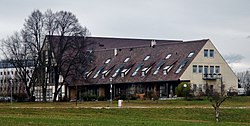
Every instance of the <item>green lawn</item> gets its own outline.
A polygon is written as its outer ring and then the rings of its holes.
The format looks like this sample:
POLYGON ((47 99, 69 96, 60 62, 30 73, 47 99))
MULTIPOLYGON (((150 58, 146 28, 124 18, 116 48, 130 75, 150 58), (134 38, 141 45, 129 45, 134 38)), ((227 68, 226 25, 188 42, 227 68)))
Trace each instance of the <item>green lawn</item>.
MULTIPOLYGON (((166 101, 125 101, 124 108, 115 108, 117 102, 113 102, 113 108, 109 108, 106 106, 110 106, 110 102, 84 102, 78 103, 78 107, 76 107, 75 103, 70 102, 64 103, 13 103, 11 106, 10 103, 0 103, 0 125, 10 126, 15 125, 19 126, 36 125, 46 126, 47 125, 69 125, 76 126, 74 125, 97 126, 115 126, 119 125, 132 126, 138 126, 142 125, 149 126, 154 125, 152 126, 172 125, 176 126, 180 125, 223 125, 227 126, 244 125, 250 125, 250 108, 241 109, 233 108, 227 108, 221 109, 221 122, 215 124, 214 117, 213 108, 201 108, 204 106, 210 107, 208 100, 198 101, 172 100, 168 100, 166 101), (187 106, 192 107, 200 106, 198 108, 183 108, 187 106), (101 107, 99 108, 88 108, 90 107, 101 107), (127 107, 138 107, 136 108, 125 108, 127 107), (137 108, 139 107, 145 107, 143 108, 137 108)), ((222 107, 250 107, 250 97, 235 97, 223 103, 222 107)))

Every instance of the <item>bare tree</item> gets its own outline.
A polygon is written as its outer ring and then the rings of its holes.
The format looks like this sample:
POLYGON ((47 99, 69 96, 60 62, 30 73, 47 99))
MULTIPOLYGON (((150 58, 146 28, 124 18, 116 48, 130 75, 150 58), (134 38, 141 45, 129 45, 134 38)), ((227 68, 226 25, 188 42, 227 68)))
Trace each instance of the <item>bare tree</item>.
POLYGON ((77 18, 71 12, 61 11, 56 13, 55 14, 55 22, 56 26, 55 33, 57 37, 56 41, 53 40, 53 36, 48 36, 48 40, 50 44, 50 55, 51 59, 55 60, 56 64, 57 65, 51 65, 52 67, 48 69, 53 69, 54 73, 55 82, 54 83, 55 89, 53 101, 56 101, 58 94, 62 88, 63 84, 64 83, 59 83, 59 77, 63 75, 64 81, 68 80, 68 77, 72 75, 73 74, 72 70, 75 70, 76 68, 81 71, 83 65, 86 66, 89 62, 87 54, 85 49, 86 45, 85 40, 85 36, 89 34, 89 33, 86 27, 82 27, 79 23, 77 18))
POLYGON ((216 122, 219 122, 220 110, 220 105, 229 97, 225 95, 221 95, 221 93, 219 92, 214 91, 210 91, 209 96, 208 94, 208 99, 213 107, 214 109, 216 122))
POLYGON ((23 40, 23 36, 19 33, 15 32, 14 35, 13 35, 2 41, 2 45, 1 49, 7 61, 13 65, 17 72, 17 75, 18 77, 21 81, 24 86, 25 86, 26 92, 29 98, 31 98, 33 95, 33 90, 32 90, 34 86, 30 80, 32 80, 32 73, 31 75, 28 71, 32 69, 33 69, 33 61, 30 48, 29 50, 29 45, 23 40))
MULTIPOLYGON (((27 93, 29 97, 33 96, 34 86, 42 86, 43 101, 46 101, 47 79, 46 72, 54 71, 55 82, 54 83, 55 88, 54 97, 54 102, 62 86, 61 83, 59 85, 59 76, 63 75, 63 78, 67 78, 73 65, 77 60, 74 59, 80 56, 85 56, 79 48, 83 49, 84 43, 83 41, 74 44, 75 39, 71 39, 65 36, 71 36, 75 37, 80 36, 84 39, 89 33, 87 28, 80 25, 75 15, 70 12, 62 11, 54 13, 50 10, 47 10, 44 14, 38 10, 34 10, 31 14, 25 21, 24 26, 20 33, 15 33, 14 35, 3 41, 4 45, 2 49, 5 54, 5 57, 11 61, 16 64, 24 61, 29 60, 33 61, 34 73, 29 77, 31 81, 25 83, 27 93), (46 64, 47 61, 44 60, 44 44, 46 35, 51 36, 57 35, 60 38, 58 43, 51 46, 49 50, 51 51, 49 54, 50 58, 55 60, 57 64, 52 67, 47 67, 48 64, 52 66, 52 62, 46 64), (52 50, 56 48, 56 51, 52 50)), ((26 70, 21 68, 19 73, 23 73, 25 76, 27 79, 26 70)), ((20 65, 13 65, 19 70, 20 65)), ((49 42, 51 37, 48 37, 49 42)))
MULTIPOLYGON (((42 57, 42 47, 45 36, 47 33, 45 29, 45 16, 38 10, 34 10, 29 17, 25 20, 24 27, 21 32, 23 34, 23 38, 29 47, 30 52, 32 56, 32 60, 34 61, 34 72, 31 81, 32 82, 34 86, 33 87, 37 86, 41 86, 42 87, 43 97, 43 101, 46 101, 46 90, 47 86, 43 77, 39 76, 44 74, 44 67, 44 62, 41 57, 42 57)), ((34 88, 31 90, 34 91, 34 88)))
POLYGON ((239 85, 243 88, 244 88, 246 95, 250 95, 250 73, 247 69, 246 71, 238 73, 237 75, 240 81, 239 80, 239 85))

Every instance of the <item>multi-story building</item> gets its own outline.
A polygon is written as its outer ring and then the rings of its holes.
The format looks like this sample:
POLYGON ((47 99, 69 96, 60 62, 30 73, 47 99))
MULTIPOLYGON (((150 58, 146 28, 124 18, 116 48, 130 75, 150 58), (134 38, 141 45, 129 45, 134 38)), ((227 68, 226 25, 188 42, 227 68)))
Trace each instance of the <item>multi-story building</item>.
MULTIPOLYGON (((0 96, 3 97, 11 96, 11 92, 14 97, 25 97, 26 95, 26 91, 25 86, 22 81, 18 75, 17 70, 13 65, 13 64, 7 61, 7 60, 4 60, 0 61, 0 96)), ((33 72, 32 66, 32 62, 27 62, 28 64, 26 73, 31 75, 33 72)))
MULTIPOLYGON (((100 96, 108 98, 113 97, 137 95, 145 95, 152 93, 156 96, 163 99, 166 98, 175 96, 175 88, 182 82, 190 84, 195 95, 198 92, 205 92, 208 88, 222 92, 223 91, 227 91, 233 89, 237 89, 238 85, 238 80, 234 73, 210 40, 206 39, 203 40, 187 41, 157 40, 143 39, 107 38, 97 37, 87 37, 85 40, 79 37, 79 41, 90 43, 93 43, 85 49, 94 55, 94 59, 91 63, 85 74, 77 81, 64 81, 66 87, 64 95, 72 99, 76 97, 80 98, 85 95, 89 95, 100 96)), ((50 39, 46 38, 47 44, 57 43, 58 37, 56 36, 50 36, 50 39)), ((52 48, 52 53, 58 53, 57 50, 52 48)))

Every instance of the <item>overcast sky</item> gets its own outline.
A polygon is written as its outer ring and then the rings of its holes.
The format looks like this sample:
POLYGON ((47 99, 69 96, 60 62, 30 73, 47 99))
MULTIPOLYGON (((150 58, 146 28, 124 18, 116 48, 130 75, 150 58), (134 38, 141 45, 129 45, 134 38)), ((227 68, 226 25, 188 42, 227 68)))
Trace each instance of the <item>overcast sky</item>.
POLYGON ((142 38, 165 39, 189 40, 209 38, 212 41, 219 51, 230 64, 233 70, 238 72, 245 70, 250 70, 250 0, 0 0, 0 39, 6 38, 9 35, 13 34, 14 31, 18 31, 23 27, 24 19, 28 17, 34 9, 38 9, 42 11, 49 9, 56 11, 65 10, 70 11, 76 15, 82 25, 87 27, 91 32, 92 36, 104 36, 142 38))

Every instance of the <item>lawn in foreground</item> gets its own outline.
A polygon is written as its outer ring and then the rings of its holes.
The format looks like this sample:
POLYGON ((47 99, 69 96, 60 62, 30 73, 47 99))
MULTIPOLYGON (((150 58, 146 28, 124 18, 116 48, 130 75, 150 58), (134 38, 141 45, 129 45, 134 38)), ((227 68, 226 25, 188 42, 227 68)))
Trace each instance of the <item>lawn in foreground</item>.
MULTIPOLYGON (((99 109, 85 108, 53 108, 55 109, 47 108, 0 108, 0 125, 4 125, 8 126, 16 125, 20 126, 27 125, 39 125, 43 126, 50 125, 80 125, 103 126, 120 125, 135 126, 144 125, 148 126, 177 125, 191 125, 189 126, 198 125, 217 125, 214 120, 213 110, 208 108, 193 108, 189 109, 185 108, 141 108, 137 109, 133 108, 114 108, 110 109, 104 108, 99 109)), ((222 121, 218 125, 250 125, 250 121, 249 117, 250 113, 250 109, 222 109, 221 118, 222 121)))
POLYGON ((189 126, 198 125, 233 125, 250 125, 250 97, 235 97, 224 102, 221 107, 233 107, 231 108, 225 108, 221 109, 221 122, 217 124, 214 118, 214 112, 208 100, 198 101, 187 101, 182 99, 162 101, 124 101, 124 108, 114 108, 118 105, 116 101, 113 102, 113 108, 109 108, 110 102, 106 101, 100 102, 95 101, 93 102, 81 102, 76 105, 75 103, 71 102, 59 103, 61 102, 49 103, 12 103, 14 104, 6 103, 0 103, 0 125, 9 126, 15 125, 19 126, 34 125, 48 126, 49 125, 69 125, 76 126, 74 125, 99 126, 112 126, 118 125, 137 126, 144 125, 148 126, 177 125, 191 125, 189 126), (237 109, 237 107, 247 107, 243 109, 237 109), (95 109, 90 107, 97 107, 100 109, 95 109))

